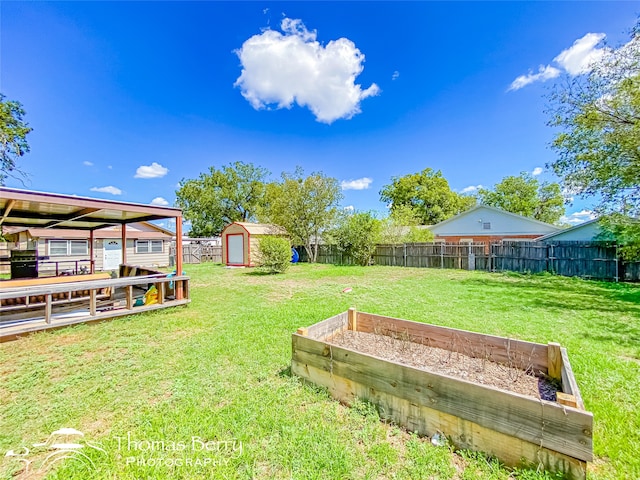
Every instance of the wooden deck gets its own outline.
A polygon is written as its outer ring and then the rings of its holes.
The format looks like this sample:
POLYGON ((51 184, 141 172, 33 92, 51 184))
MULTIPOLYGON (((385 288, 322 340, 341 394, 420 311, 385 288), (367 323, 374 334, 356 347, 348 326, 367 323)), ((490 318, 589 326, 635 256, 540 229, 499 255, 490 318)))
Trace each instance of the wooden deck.
POLYGON ((57 277, 62 280, 57 283, 4 288, 0 289, 0 342, 12 340, 36 331, 53 329, 75 324, 107 320, 118 317, 146 312, 190 303, 189 292, 189 277, 185 276, 168 277, 163 274, 110 279, 95 279, 88 276, 87 281, 77 281, 77 277, 70 281, 65 281, 63 277, 57 277), (157 303, 139 306, 134 306, 136 297, 141 297, 150 285, 155 285, 158 292, 157 303), (174 295, 179 291, 183 295, 174 295))

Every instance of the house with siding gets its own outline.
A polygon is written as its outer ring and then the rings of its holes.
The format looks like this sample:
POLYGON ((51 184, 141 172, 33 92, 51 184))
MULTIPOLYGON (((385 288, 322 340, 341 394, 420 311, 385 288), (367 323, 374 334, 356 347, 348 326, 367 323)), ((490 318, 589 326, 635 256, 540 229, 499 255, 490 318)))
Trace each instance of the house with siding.
MULTIPOLYGON (((86 230, 39 228, 4 227, 4 235, 10 249, 35 249, 39 258, 38 269, 40 275, 54 275, 64 273, 75 273, 83 267, 89 269, 91 259, 95 264, 95 271, 117 271, 122 260, 122 228, 120 225, 94 230, 94 258, 90 259, 89 234, 86 230)), ((126 225, 126 256, 128 264, 156 268, 169 266, 169 252, 174 234, 152 223, 143 221, 126 225)))
POLYGON ((490 244, 506 240, 519 241, 532 241, 542 236, 560 231, 560 227, 485 205, 478 205, 470 209, 430 227, 436 241, 443 241, 447 243, 485 243, 487 250, 490 244))
POLYGON ((581 242, 602 241, 602 230, 599 223, 599 219, 593 219, 583 223, 552 233, 548 234, 537 239, 538 241, 549 242, 564 242, 568 241, 577 242, 581 242))

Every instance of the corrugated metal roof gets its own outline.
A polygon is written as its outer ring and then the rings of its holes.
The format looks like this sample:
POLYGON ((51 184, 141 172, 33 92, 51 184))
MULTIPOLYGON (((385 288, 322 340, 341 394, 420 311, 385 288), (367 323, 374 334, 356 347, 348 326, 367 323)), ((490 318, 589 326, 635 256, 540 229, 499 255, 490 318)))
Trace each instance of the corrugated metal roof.
POLYGON ((169 218, 179 218, 183 215, 180 209, 175 208, 113 201, 59 194, 0 187, 0 224, 4 227, 15 226, 31 228, 49 228, 83 230, 93 230, 103 228, 110 225, 118 225, 151 220, 159 220, 169 218))

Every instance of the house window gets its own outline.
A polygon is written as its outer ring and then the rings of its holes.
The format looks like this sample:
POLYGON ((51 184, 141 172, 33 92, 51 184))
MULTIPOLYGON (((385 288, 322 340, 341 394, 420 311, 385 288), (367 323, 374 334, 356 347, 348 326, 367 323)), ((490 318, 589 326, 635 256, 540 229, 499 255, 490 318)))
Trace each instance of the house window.
POLYGON ((49 256, 77 256, 88 255, 88 241, 84 240, 49 240, 49 256))
POLYGON ((483 222, 482 226, 483 230, 490 230, 491 228, 491 223, 489 222, 483 222))
POLYGON ((136 253, 163 253, 163 240, 136 240, 136 253))

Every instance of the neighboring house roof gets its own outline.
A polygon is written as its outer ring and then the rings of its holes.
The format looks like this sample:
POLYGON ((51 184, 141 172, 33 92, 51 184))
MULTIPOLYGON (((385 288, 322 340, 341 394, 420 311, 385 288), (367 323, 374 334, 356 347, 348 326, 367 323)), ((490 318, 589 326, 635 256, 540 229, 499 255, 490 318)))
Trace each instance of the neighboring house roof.
MULTIPOLYGON (((5 235, 13 235, 22 232, 27 232, 31 238, 56 239, 89 239, 89 234, 86 230, 42 228, 5 227, 4 231, 5 235)), ((160 239, 171 240, 173 236, 171 232, 149 222, 138 222, 127 225, 126 232, 127 239, 160 239)), ((94 239, 120 239, 122 236, 121 226, 113 226, 102 229, 94 230, 94 239)))
POLYGON ((430 229, 434 234, 442 236, 458 236, 462 235, 487 236, 530 235, 542 235, 559 231, 559 227, 527 217, 502 210, 497 208, 484 205, 479 205, 430 227, 430 229), (483 228, 488 223, 490 228, 483 228))
POLYGON ((235 222, 225 227, 225 229, 232 225, 239 225, 243 227, 249 234, 254 235, 287 235, 287 231, 283 228, 279 226, 271 224, 254 223, 244 222, 235 222))
POLYGON ((546 235, 535 240, 540 241, 591 241, 598 240, 596 237, 601 234, 602 230, 599 224, 599 218, 597 218, 592 220, 546 235))

